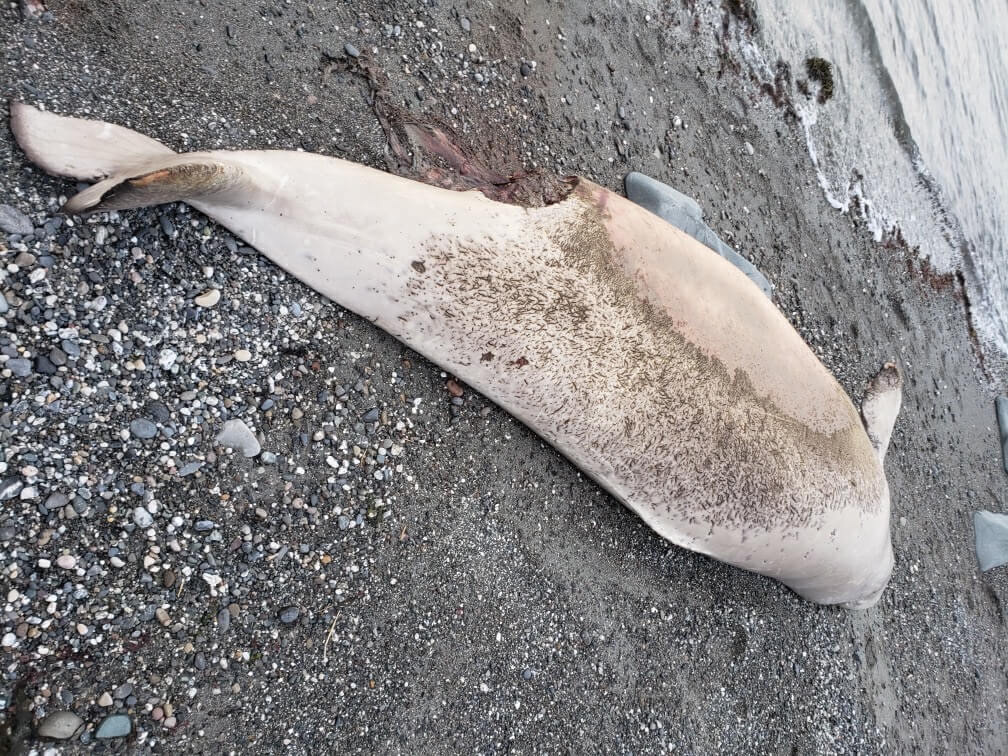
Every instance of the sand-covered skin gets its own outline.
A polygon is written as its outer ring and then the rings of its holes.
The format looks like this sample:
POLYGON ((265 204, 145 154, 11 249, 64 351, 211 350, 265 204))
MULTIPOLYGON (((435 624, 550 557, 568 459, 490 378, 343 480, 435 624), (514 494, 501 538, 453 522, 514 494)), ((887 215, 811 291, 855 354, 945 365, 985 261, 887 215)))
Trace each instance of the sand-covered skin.
MULTIPOLYGON (((991 390, 974 357, 960 300, 909 270, 903 249, 881 245, 822 199, 798 129, 721 46, 721 9, 616 4, 332 3, 321 5, 97 1, 48 3, 54 18, 30 23, 7 5, 0 12, 4 56, 0 95, 130 126, 177 149, 302 148, 384 167, 385 140, 361 77, 326 63, 350 45, 384 71, 396 104, 443 119, 501 173, 523 166, 584 175, 615 190, 630 169, 654 175, 699 200, 713 229, 768 275, 783 311, 856 400, 885 359, 899 358, 905 374, 904 403, 887 456, 897 563, 892 582, 876 609, 859 614, 809 605, 776 583, 667 545, 516 421, 440 373, 374 327, 332 305, 182 206, 96 217, 20 242, 0 239, 8 311, 0 315, 0 479, 22 487, 0 506, 2 617, 3 701, 31 706, 33 721, 68 708, 89 728, 66 752, 88 752, 97 726, 109 713, 129 714, 138 751, 342 752, 654 752, 998 752, 1008 729, 1004 568, 979 576, 972 548, 972 510, 1004 511, 1008 479, 1001 469, 991 390), (224 421, 235 417, 260 433, 265 460, 214 446, 224 421)), ((1 199, 43 226, 75 187, 31 168, 6 131, 0 134, 1 199)))

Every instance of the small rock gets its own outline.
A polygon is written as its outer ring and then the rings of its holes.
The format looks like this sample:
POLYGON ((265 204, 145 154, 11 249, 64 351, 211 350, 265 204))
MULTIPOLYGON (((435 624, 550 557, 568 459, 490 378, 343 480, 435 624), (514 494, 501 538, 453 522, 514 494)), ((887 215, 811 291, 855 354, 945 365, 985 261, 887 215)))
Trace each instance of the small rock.
POLYGON ((154 438, 157 434, 157 427, 152 421, 145 418, 139 418, 134 420, 130 424, 129 429, 132 435, 138 438, 146 440, 154 438))
POLYGON ((752 144, 745 140, 744 145, 745 151, 750 155, 754 155, 754 148, 752 144))
POLYGON ((6 501, 17 497, 23 488, 23 484, 21 480, 16 477, 9 477, 0 482, 0 501, 6 501))
POLYGON ((360 53, 359 49, 351 43, 346 43, 344 47, 346 54, 350 57, 355 58, 359 57, 360 53))
POLYGON ((233 355, 235 360, 239 362, 248 362, 252 357, 252 353, 248 350, 243 348, 235 351, 233 355))
POLYGON ((70 570, 76 568, 76 557, 65 554, 57 558, 56 562, 59 567, 66 570, 70 570))
POLYGON ((114 702, 112 697, 110 693, 106 691, 99 698, 97 702, 99 706, 104 707, 111 707, 114 702))
POLYGON ((65 711, 59 711, 49 714, 40 724, 37 732, 40 737, 62 740, 70 738, 84 725, 84 721, 73 712, 65 711))
POLYGON ((245 423, 239 419, 225 421, 223 428, 216 438, 217 444, 239 450, 245 457, 254 457, 261 451, 261 447, 255 436, 245 423))
POLYGON ((372 408, 365 413, 362 417, 362 421, 366 423, 373 423, 379 421, 380 413, 378 408, 372 408))
POLYGON ((227 632, 230 626, 231 616, 229 611, 225 607, 218 612, 217 619, 218 628, 222 633, 227 632))
POLYGON ((195 473, 202 467, 203 463, 202 461, 191 461, 183 466, 179 471, 180 477, 186 477, 195 473))
POLYGON ((153 525, 153 516, 144 507, 138 507, 134 509, 133 516, 134 523, 141 528, 147 528, 153 525))
POLYGON ((8 234, 15 234, 24 235, 32 233, 34 226, 26 214, 8 205, 4 204, 0 206, 0 230, 8 234))
POLYGON ((40 374, 45 375, 55 375, 58 369, 47 356, 42 355, 38 355, 35 360, 35 371, 40 374))
POLYGON ((300 612, 299 608, 295 606, 290 606, 285 608, 280 612, 279 619, 285 624, 290 624, 294 622, 298 619, 300 612))
POLYGON ((158 607, 155 611, 155 616, 160 624, 163 626, 167 626, 171 623, 171 619, 166 610, 162 607, 158 607))
POLYGON ((170 370, 177 360, 178 354, 175 350, 166 347, 159 352, 158 363, 163 370, 170 370))
POLYGON ((123 737, 129 735, 132 730, 132 722, 128 715, 117 714, 107 717, 96 730, 95 737, 105 739, 123 737))
POLYGON ((23 378, 31 375, 32 369, 32 364, 30 360, 23 358, 14 358, 7 361, 5 365, 15 377, 23 378))
POLYGON ((201 308, 213 308, 219 301, 221 297, 221 293, 219 289, 214 289, 208 290, 194 298, 194 303, 201 308))
POLYGON ((216 526, 214 522, 209 520, 200 520, 195 523, 195 529, 199 532, 207 532, 213 530, 216 526))
POLYGON ((520 72, 523 77, 528 77, 532 73, 532 69, 531 65, 527 62, 523 61, 520 66, 520 72))

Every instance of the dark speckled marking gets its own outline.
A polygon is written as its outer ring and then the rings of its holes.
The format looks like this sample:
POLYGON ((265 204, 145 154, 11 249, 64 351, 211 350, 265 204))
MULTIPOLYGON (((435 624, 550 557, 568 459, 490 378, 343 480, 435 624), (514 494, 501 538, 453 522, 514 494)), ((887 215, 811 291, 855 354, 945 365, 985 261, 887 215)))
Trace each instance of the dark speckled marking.
POLYGON ((816 528, 823 513, 850 507, 873 513, 880 507, 884 482, 856 414, 846 429, 833 435, 817 434, 756 393, 745 371, 728 372, 722 363, 686 340, 668 315, 640 299, 632 281, 613 263, 613 246, 594 205, 585 205, 576 220, 560 232, 543 232, 541 247, 514 255, 508 247, 490 242, 463 245, 444 238, 428 245, 427 275, 412 278, 409 290, 428 307, 435 319, 452 317, 442 354, 457 353, 460 366, 478 364, 491 345, 499 372, 475 383, 607 486, 627 493, 621 497, 636 510, 648 508, 684 519, 738 530, 744 540, 748 530, 816 528))

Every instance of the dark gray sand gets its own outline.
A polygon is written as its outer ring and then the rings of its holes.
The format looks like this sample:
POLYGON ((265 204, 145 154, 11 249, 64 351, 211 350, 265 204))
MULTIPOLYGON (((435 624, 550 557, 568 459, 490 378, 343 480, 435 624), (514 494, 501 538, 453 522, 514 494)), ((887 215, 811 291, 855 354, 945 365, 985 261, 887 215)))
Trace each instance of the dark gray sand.
POLYGON ((617 2, 241 2, 154 0, 51 1, 51 18, 24 22, 10 2, 0 9, 0 95, 135 127, 179 150, 222 147, 305 148, 384 168, 387 146, 362 79, 342 66, 348 48, 385 72, 392 101, 449 123, 494 168, 583 174, 616 190, 628 170, 644 170, 698 199, 715 231, 767 273, 782 309, 855 398, 885 358, 899 357, 907 375, 904 406, 888 456, 897 567, 879 606, 862 614, 810 605, 778 584, 666 544, 517 422, 362 320, 312 293, 184 205, 61 221, 55 210, 75 186, 30 168, 4 128, 0 133, 1 201, 29 214, 34 237, 0 236, 7 313, 0 314, 0 547, 2 696, 14 752, 46 748, 32 733, 49 713, 71 710, 86 723, 61 752, 88 752, 105 717, 127 714, 131 740, 103 740, 98 752, 371 753, 522 752, 691 753, 996 753, 1008 749, 1007 570, 979 574, 973 549, 972 510, 1003 511, 1008 479, 1001 467, 991 385, 976 360, 957 284, 922 272, 898 243, 875 244, 853 218, 831 211, 818 189, 797 125, 748 72, 737 49, 746 23, 703 1, 655 7, 617 2), (214 444, 227 419, 240 419, 257 433, 264 453, 252 459, 214 444), (195 298, 216 287, 220 303, 201 308, 195 298))

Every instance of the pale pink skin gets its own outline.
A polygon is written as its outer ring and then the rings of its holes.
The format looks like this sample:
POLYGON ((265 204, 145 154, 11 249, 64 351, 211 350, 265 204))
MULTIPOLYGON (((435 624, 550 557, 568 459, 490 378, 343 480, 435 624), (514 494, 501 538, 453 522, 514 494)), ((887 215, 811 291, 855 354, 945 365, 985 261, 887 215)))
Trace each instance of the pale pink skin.
MULTIPOLYGON (((774 305, 734 266, 654 215, 583 179, 565 200, 544 208, 524 208, 492 201, 477 192, 451 192, 324 156, 286 152, 210 152, 176 156, 158 143, 117 126, 58 118, 20 105, 13 113, 16 136, 31 158, 51 172, 83 178, 112 177, 69 202, 72 210, 107 207, 124 179, 155 172, 154 189, 174 166, 207 165, 217 172, 198 191, 145 200, 183 199, 237 234, 295 277, 382 328, 487 396, 522 420, 671 542, 779 580, 810 601, 858 607, 875 604, 888 581, 894 561, 889 532, 889 493, 880 457, 847 395, 774 305)), ((877 436, 888 437, 900 403, 883 403, 877 436)))

